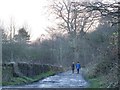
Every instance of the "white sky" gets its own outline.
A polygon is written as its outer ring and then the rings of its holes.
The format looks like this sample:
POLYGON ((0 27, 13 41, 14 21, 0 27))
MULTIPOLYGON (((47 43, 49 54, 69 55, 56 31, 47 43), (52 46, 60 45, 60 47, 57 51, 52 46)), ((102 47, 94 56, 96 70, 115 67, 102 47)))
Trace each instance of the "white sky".
POLYGON ((48 3, 48 1, 46 0, 0 0, 0 21, 5 24, 2 26, 9 27, 11 20, 12 17, 12 20, 15 24, 16 28, 23 27, 21 26, 27 25, 28 29, 31 34, 31 39, 33 40, 40 36, 41 34, 45 33, 44 29, 51 23, 49 22, 45 11, 45 7, 48 3))
MULTIPOLYGON (((10 25, 11 19, 12 17, 12 19, 15 24, 16 28, 18 28, 22 26, 27 25, 28 27, 28 29, 31 34, 31 40, 35 40, 38 36, 39 38, 41 34, 45 34, 45 30, 44 30, 47 26, 51 24, 51 21, 48 20, 47 10, 46 12, 45 7, 46 6, 50 3, 50 0, 0 0, 0 21, 3 22, 5 27, 8 27, 10 25)), ((112 0, 103 0, 106 1, 114 1, 112 0)), ((120 0, 116 0, 118 1, 120 0)))

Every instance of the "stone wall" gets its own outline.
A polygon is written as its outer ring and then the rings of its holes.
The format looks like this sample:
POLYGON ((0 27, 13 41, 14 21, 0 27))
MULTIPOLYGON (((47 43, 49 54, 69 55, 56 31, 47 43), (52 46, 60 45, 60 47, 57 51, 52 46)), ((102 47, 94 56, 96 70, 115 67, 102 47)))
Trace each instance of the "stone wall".
POLYGON ((2 66, 2 81, 8 81, 12 78, 10 77, 13 77, 13 65, 11 64, 7 64, 9 65, 5 64, 3 65, 2 66))

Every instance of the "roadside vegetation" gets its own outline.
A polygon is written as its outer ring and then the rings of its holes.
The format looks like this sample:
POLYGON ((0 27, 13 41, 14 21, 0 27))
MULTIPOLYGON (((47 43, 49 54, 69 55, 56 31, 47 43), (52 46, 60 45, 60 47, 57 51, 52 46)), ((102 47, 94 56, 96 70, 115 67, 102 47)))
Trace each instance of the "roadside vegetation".
POLYGON ((8 81, 3 81, 2 84, 3 86, 10 85, 15 85, 28 84, 38 81, 47 77, 55 74, 55 72, 51 71, 49 71, 45 73, 41 73, 40 75, 37 75, 33 77, 25 77, 27 76, 21 77, 14 77, 10 79, 12 80, 8 81))

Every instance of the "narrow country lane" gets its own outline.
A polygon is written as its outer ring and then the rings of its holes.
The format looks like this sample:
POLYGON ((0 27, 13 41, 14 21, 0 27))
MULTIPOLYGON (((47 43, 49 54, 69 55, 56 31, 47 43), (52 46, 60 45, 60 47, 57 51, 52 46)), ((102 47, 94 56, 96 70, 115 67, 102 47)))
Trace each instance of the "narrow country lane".
POLYGON ((73 75, 71 72, 72 71, 69 71, 62 73, 52 76, 50 76, 44 79, 37 82, 30 84, 20 86, 22 85, 17 86, 19 85, 15 86, 8 86, 2 88, 84 88, 88 86, 88 84, 84 79, 81 73, 81 72, 78 74, 74 73, 73 75))

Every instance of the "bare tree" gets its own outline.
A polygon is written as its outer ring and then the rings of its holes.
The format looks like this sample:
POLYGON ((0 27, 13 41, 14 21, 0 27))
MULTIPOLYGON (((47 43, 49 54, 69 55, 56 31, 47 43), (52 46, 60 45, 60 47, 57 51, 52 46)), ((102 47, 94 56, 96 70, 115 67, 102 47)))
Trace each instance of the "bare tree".
POLYGON ((117 2, 110 4, 109 3, 105 4, 101 2, 96 2, 94 3, 89 3, 85 5, 84 5, 87 9, 88 7, 88 10, 89 12, 94 11, 98 11, 102 14, 100 15, 106 17, 111 17, 112 20, 111 21, 113 25, 116 24, 120 23, 120 2, 117 2))
POLYGON ((73 49, 74 55, 74 59, 77 61, 79 59, 78 46, 78 39, 79 35, 81 38, 90 28, 94 23, 95 17, 92 17, 96 15, 94 12, 88 12, 86 11, 86 7, 84 6, 79 2, 75 1, 76 2, 68 1, 62 0, 64 1, 54 2, 53 6, 52 4, 52 9, 53 9, 55 14, 57 15, 57 19, 60 19, 63 24, 61 24, 61 28, 62 26, 67 32, 70 36, 71 38, 70 43, 72 44, 70 44, 73 49))
POLYGON ((11 57, 10 61, 13 62, 14 62, 14 56, 13 58, 14 54, 12 48, 13 43, 14 45, 14 41, 15 29, 15 25, 12 19, 11 17, 11 21, 9 29, 10 27, 10 35, 9 36, 11 48, 11 57))

